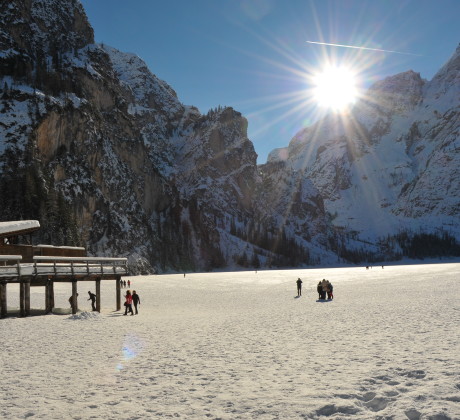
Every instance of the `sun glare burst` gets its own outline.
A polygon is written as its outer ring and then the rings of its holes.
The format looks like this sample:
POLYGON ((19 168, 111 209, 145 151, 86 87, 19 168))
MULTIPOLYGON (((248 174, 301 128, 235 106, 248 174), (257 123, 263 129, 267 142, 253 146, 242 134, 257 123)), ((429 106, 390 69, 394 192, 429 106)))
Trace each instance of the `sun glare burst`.
POLYGON ((356 76, 354 72, 348 68, 343 66, 336 67, 329 67, 324 69, 313 77, 314 86, 313 93, 315 99, 319 106, 333 110, 338 112, 342 111, 355 102, 358 94, 356 83, 356 76))

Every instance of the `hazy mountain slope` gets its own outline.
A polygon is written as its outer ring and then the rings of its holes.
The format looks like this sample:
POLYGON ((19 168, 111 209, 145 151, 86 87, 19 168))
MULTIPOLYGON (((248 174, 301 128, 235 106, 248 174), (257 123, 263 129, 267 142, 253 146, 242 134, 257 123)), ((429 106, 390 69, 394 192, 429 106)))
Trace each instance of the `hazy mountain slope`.
POLYGON ((356 231, 361 238, 375 242, 377 238, 398 233, 403 230, 434 232, 445 230, 460 239, 460 179, 459 175, 460 157, 460 47, 430 82, 422 80, 418 74, 411 71, 393 76, 377 83, 369 89, 365 99, 356 104, 350 114, 341 116, 330 116, 297 134, 286 149, 276 150, 271 153, 269 162, 284 161, 286 167, 299 171, 317 187, 325 200, 325 208, 332 215, 334 225, 343 229, 356 231))

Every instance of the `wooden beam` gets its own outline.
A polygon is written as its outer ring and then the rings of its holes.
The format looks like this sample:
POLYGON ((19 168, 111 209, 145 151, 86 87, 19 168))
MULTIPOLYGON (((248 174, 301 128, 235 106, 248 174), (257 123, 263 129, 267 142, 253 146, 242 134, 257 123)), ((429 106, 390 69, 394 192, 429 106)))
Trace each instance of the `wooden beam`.
POLYGON ((27 280, 24 284, 24 288, 25 290, 24 295, 25 315, 25 316, 29 316, 30 314, 30 284, 31 286, 30 280, 27 280))
POLYGON ((45 312, 48 313, 52 312, 52 311, 54 307, 54 286, 53 282, 51 278, 48 278, 48 279, 45 286, 45 308, 46 308, 45 312))
POLYGON ((121 276, 117 276, 116 281, 116 310, 119 311, 121 310, 121 285, 120 280, 121 282, 121 276))
POLYGON ((47 315, 50 311, 50 300, 49 285, 49 281, 48 279, 45 285, 45 312, 47 315))
POLYGON ((4 280, 0 282, 0 318, 5 318, 7 315, 7 284, 6 280, 4 280))
POLYGON ((77 290, 77 280, 74 279, 72 282, 72 314, 76 314, 78 310, 78 306, 77 295, 78 295, 77 290))
POLYGON ((101 312, 101 295, 100 297, 101 289, 101 280, 102 279, 98 278, 96 280, 96 311, 101 312))
POLYGON ((51 278, 50 280, 50 298, 51 312, 54 309, 55 305, 54 287, 54 282, 51 278))
POLYGON ((25 305, 25 281, 21 280, 20 285, 20 315, 21 317, 25 317, 26 316, 25 305))

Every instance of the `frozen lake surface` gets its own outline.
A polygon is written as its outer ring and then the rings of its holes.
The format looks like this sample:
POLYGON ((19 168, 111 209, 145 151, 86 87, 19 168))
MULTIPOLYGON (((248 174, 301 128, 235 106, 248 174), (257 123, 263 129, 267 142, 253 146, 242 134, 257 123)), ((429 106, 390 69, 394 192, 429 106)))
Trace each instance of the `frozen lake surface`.
MULTIPOLYGON (((348 268, 192 274, 131 277, 132 286, 142 298, 138 316, 127 316, 115 311, 115 286, 113 281, 102 282, 102 314, 89 312, 88 290, 95 291, 94 283, 78 283, 80 312, 75 316, 54 314, 24 318, 12 317, 0 320, 2 343, 0 350, 0 416, 4 419, 147 419, 151 418, 218 419, 426 419, 437 420, 460 419, 460 315, 459 294, 460 263, 443 264, 348 268), (334 284, 334 301, 317 303, 316 284, 325 277, 334 284), (303 279, 303 297, 296 298, 296 279, 303 279)), ((67 309, 72 284, 55 285, 55 307, 67 309)), ((44 288, 31 288, 32 308, 44 308, 44 288)), ((8 304, 11 309, 19 306, 17 285, 9 285, 8 304)))

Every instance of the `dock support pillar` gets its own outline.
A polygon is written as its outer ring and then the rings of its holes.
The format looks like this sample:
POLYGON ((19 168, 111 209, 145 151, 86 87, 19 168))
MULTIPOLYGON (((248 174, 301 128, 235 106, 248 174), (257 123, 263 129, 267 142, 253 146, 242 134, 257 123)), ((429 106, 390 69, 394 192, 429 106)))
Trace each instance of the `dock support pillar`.
POLYGON ((121 310, 121 276, 117 276, 116 279, 116 310, 119 311, 121 310))
POLYGON ((26 281, 24 284, 24 312, 26 317, 30 315, 30 280, 26 280, 26 281))
POLYGON ((72 314, 76 314, 78 310, 78 304, 77 295, 78 297, 77 288, 77 281, 78 280, 74 279, 72 281, 72 314))
POLYGON ((98 278, 96 280, 96 311, 100 313, 101 311, 101 295, 100 297, 101 289, 101 280, 102 279, 98 278))
POLYGON ((54 282, 51 278, 50 281, 50 290, 49 288, 50 296, 50 300, 51 312, 53 308, 54 310, 55 304, 54 287, 54 282))
POLYGON ((0 284, 0 318, 5 318, 7 315, 7 282, 5 281, 1 281, 0 284))
POLYGON ((21 280, 20 285, 20 315, 21 317, 25 317, 26 316, 25 303, 25 281, 23 280, 21 280))
POLYGON ((48 279, 45 288, 45 303, 46 313, 51 313, 54 307, 54 283, 52 279, 48 279))

